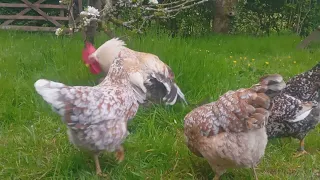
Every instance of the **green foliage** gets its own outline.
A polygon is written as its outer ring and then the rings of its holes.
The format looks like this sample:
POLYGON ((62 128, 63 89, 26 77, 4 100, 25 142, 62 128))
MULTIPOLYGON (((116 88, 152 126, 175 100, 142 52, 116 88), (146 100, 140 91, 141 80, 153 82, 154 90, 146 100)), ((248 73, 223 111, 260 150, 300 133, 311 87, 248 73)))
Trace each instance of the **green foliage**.
POLYGON ((313 31, 320 25, 320 1, 316 0, 310 0, 300 1, 294 2, 296 1, 290 0, 284 7, 284 11, 286 15, 287 13, 287 19, 288 25, 292 26, 292 31, 300 35, 305 36, 309 34, 313 31))
MULTIPOLYGON (((235 34, 243 34, 260 36, 273 34, 274 33, 280 34, 289 33, 294 33, 303 36, 310 34, 316 27, 320 25, 320 1, 316 0, 307 0, 303 1, 291 0, 241 0, 238 6, 236 15, 232 22, 230 33, 235 34)), ((139 29, 142 24, 146 25, 143 30, 147 31, 157 28, 168 31, 175 36, 198 36, 206 34, 210 32, 212 28, 212 22, 214 6, 214 0, 209 0, 209 1, 190 9, 183 10, 174 18, 166 19, 160 18, 165 14, 161 11, 154 14, 157 18, 156 20, 148 20, 144 23, 145 19, 141 16, 148 16, 139 8, 128 7, 120 8, 115 17, 125 20, 133 20, 136 22, 132 25, 139 29)), ((13 24, 18 25, 52 26, 52 24, 47 21, 15 20, 13 24)), ((11 15, 19 13, 24 8, 0 8, 0 14, 9 14, 11 15)), ((59 15, 59 11, 51 9, 42 9, 50 15, 59 15)), ((4 0, 1 2, 21 3, 21 0, 4 0)), ((48 0, 44 3, 59 4, 59 0, 48 0)), ((25 15, 38 15, 38 13, 32 10, 25 15)), ((179 0, 165 0, 162 3, 169 3, 179 0)), ((35 2, 38 0, 31 0, 31 2, 35 2)), ((144 5, 149 2, 145 0, 144 5)), ((86 6, 86 1, 82 4, 86 6)), ((156 5, 161 8, 161 4, 156 5)), ((0 19, 0 23, 4 21, 0 19)))
POLYGON ((248 0, 246 1, 240 1, 238 8, 238 13, 233 22, 233 27, 231 32, 235 34, 251 34, 260 36, 261 35, 269 35, 272 33, 281 33, 292 32, 300 35, 305 36, 311 33, 320 23, 320 2, 313 0, 300 1, 290 0, 248 0))
MULTIPOLYGON (((169 31, 171 34, 176 35, 188 36, 193 35, 202 35, 210 31, 210 24, 212 16, 212 11, 211 13, 212 5, 212 0, 191 8, 180 11, 177 15, 173 17, 167 12, 168 8, 176 7, 177 4, 167 5, 164 6, 159 4, 151 8, 158 9, 153 11, 143 10, 134 6, 118 6, 116 14, 116 17, 129 21, 134 20, 135 22, 131 24, 133 28, 139 29, 142 25, 146 25, 143 30, 147 31, 151 29, 159 29, 169 31), (150 16, 154 16, 153 18, 149 18, 150 16)), ((170 1, 163 1, 163 3, 167 4, 175 1, 176 0, 170 1)), ((145 0, 142 4, 146 6, 149 3, 145 0)), ((192 4, 190 3, 184 6, 192 4)))
MULTIPOLYGON (((38 78, 44 78, 65 83, 69 85, 94 85, 98 78, 90 73, 81 60, 81 51, 83 47, 83 41, 80 36, 62 37, 41 33, 37 34, 0 31, 0 41, 3 45, 0 52, 0 107, 0 179, 100 179, 96 176, 92 156, 76 149, 68 141, 65 125, 61 122, 60 118, 41 98, 34 89, 33 84, 38 78)), ((287 79, 310 68, 317 63, 320 55, 319 49, 315 49, 311 52, 305 51, 297 51, 295 47, 300 41, 299 37, 290 35, 255 38, 244 36, 212 36, 185 38, 178 37, 172 38, 165 34, 148 31, 148 34, 141 37, 133 36, 127 43, 129 48, 140 51, 154 53, 170 66, 175 73, 178 84, 185 93, 188 100, 193 104, 197 103, 204 98, 210 96, 214 100, 229 90, 244 87, 248 87, 257 82, 259 77, 268 73, 280 73, 287 79)), ((157 106, 147 109, 141 108, 136 116, 129 124, 130 134, 124 145, 126 156, 122 163, 117 164, 112 154, 105 154, 100 157, 101 166, 104 172, 110 175, 112 179, 126 179, 130 180, 151 179, 184 179, 188 180, 197 179, 212 179, 214 175, 208 163, 204 160, 191 154, 184 143, 183 130, 183 118, 194 106, 183 108, 180 103, 172 107, 157 106)), ((258 167, 257 172, 260 180, 281 179, 319 179, 320 160, 319 149, 319 126, 307 136, 305 147, 309 154, 299 158, 291 157, 298 146, 298 141, 287 139, 269 141, 265 155, 258 167)), ((249 169, 232 169, 222 176, 221 180, 244 179, 253 179, 253 172, 249 169)), ((108 38, 103 34, 97 38, 96 45, 100 45, 108 38)))
POLYGON ((211 28, 212 12, 213 6, 212 1, 208 1, 196 7, 194 7, 190 9, 185 10, 180 13, 173 19, 169 19, 159 20, 160 27, 165 29, 169 31, 174 35, 187 36, 192 36, 190 35, 197 36, 202 35, 207 33, 210 32, 211 28))
MULTIPOLYGON (((289 0, 242 0, 238 5, 236 15, 233 20, 230 32, 233 34, 243 34, 261 36, 275 33, 279 34, 294 33, 305 36, 311 33, 320 23, 320 1, 312 0, 301 1, 289 0)), ((174 35, 190 36, 201 35, 208 33, 213 28, 211 23, 214 12, 214 1, 209 1, 205 3, 193 8, 185 10, 180 13, 173 19, 160 19, 151 24, 151 30, 155 24, 155 26, 159 26, 163 29, 166 29, 174 35)))

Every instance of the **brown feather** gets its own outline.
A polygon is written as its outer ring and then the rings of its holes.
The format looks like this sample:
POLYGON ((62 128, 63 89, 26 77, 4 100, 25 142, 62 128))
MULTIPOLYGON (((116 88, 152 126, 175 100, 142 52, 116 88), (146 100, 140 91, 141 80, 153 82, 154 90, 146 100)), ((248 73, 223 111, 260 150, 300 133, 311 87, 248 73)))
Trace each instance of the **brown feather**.
POLYGON ((228 168, 241 167, 251 167, 257 165, 264 153, 267 142, 267 138, 265 125, 270 113, 269 112, 271 105, 270 99, 280 92, 285 87, 285 83, 280 75, 276 74, 262 77, 259 84, 255 84, 250 88, 244 89, 240 89, 236 91, 229 91, 223 95, 216 101, 196 108, 186 115, 184 119, 184 130, 188 148, 196 155, 206 158, 214 171, 220 175, 228 168))

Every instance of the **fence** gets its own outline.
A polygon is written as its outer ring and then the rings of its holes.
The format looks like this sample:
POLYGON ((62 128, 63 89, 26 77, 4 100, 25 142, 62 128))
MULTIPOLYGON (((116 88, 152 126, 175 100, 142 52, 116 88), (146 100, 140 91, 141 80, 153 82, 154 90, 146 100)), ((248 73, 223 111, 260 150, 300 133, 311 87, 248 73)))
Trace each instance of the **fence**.
POLYGON ((65 5, 57 4, 42 4, 47 0, 39 0, 36 2, 32 3, 28 0, 20 0, 24 3, 0 3, 0 8, 26 8, 16 14, 12 15, 0 15, 0 19, 5 21, 0 24, 0 29, 16 30, 33 31, 55 31, 59 27, 60 27, 68 21, 70 25, 70 23, 74 23, 73 13, 75 3, 77 6, 77 10, 81 12, 82 6, 82 0, 77 0, 72 2, 69 6, 65 5), (14 25, 10 25, 16 20, 44 20, 49 22, 53 25, 49 27, 37 26, 14 25), (60 12, 58 16, 56 15, 51 16, 46 13, 43 9, 52 9, 60 12), (24 15, 33 10, 39 15, 37 16, 24 15))

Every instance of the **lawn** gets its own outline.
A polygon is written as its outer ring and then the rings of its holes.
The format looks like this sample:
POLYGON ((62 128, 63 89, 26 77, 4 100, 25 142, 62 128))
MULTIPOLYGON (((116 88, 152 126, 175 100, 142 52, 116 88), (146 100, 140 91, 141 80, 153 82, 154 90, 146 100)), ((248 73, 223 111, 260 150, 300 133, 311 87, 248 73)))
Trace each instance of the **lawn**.
MULTIPOLYGON (((80 36, 58 38, 53 35, 10 32, 0 31, 0 158, 0 179, 99 179, 95 174, 95 168, 93 159, 89 154, 79 151, 69 143, 66 133, 66 128, 58 115, 52 112, 50 108, 35 91, 33 84, 38 78, 44 78, 64 83, 70 85, 95 85, 98 77, 90 74, 88 70, 82 63, 81 54, 83 43, 80 36)), ((129 48, 156 54, 165 62, 170 65, 175 73, 178 84, 190 102, 196 104, 208 96, 214 100, 230 89, 236 89, 242 87, 247 87, 257 82, 260 76, 270 73, 279 73, 287 79, 296 74, 307 70, 316 64, 320 55, 320 50, 315 48, 311 50, 295 50, 296 45, 300 42, 300 38, 292 35, 275 36, 259 38, 240 36, 210 36, 194 38, 172 38, 162 34, 151 34, 141 37, 132 37, 127 42, 129 48)), ((171 107, 155 106, 147 109, 141 108, 134 120, 130 122, 129 127, 130 134, 125 143, 126 157, 122 163, 117 164, 113 155, 106 153, 99 158, 104 172, 109 174, 112 179, 212 179, 214 174, 206 161, 191 154, 184 143, 183 130, 183 118, 195 106, 184 107, 180 104, 171 107)), ((298 146, 298 141, 290 138, 273 140, 269 141, 265 155, 257 170, 259 179, 319 179, 320 171, 320 127, 310 132, 306 139, 306 149, 310 154, 297 158, 292 157, 298 146)), ((232 169, 222 176, 222 180, 241 179, 253 179, 253 172, 249 169, 232 169)), ((101 34, 97 39, 96 44, 101 44, 108 38, 101 34)))

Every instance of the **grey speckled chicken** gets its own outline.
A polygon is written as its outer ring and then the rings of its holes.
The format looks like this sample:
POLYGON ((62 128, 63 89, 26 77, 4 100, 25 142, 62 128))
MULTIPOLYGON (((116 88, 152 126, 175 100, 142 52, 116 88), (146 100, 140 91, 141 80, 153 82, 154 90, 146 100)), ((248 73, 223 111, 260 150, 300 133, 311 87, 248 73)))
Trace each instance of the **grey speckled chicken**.
POLYGON ((267 133, 269 138, 288 137, 292 137, 296 138, 300 140, 300 147, 296 157, 300 156, 306 153, 304 149, 304 139, 306 135, 310 130, 315 128, 319 121, 318 109, 312 110, 318 104, 319 98, 318 92, 320 89, 320 64, 318 64, 310 70, 306 72, 300 74, 290 79, 287 83, 287 87, 283 90, 284 91, 272 100, 274 105, 271 112, 272 112, 268 121, 267 128, 267 133))
POLYGON ((105 79, 98 85, 93 87, 83 86, 68 86, 64 84, 42 79, 36 81, 34 85, 36 90, 46 102, 50 104, 57 113, 62 116, 62 120, 67 124, 69 139, 73 144, 81 149, 87 150, 93 153, 96 167, 96 173, 99 175, 104 175, 101 170, 98 158, 100 152, 105 151, 113 152, 116 151, 116 156, 119 161, 124 160, 124 150, 122 144, 129 133, 127 130, 127 121, 134 117, 138 109, 138 103, 136 97, 128 79, 128 74, 123 68, 123 59, 116 58, 113 63, 105 79))
MULTIPOLYGON (((216 101, 199 107, 193 110, 185 116, 184 123, 184 131, 188 148, 195 154, 200 157, 204 157, 209 163, 212 168, 216 173, 214 179, 218 180, 223 173, 229 168, 238 168, 242 167, 249 168, 253 168, 257 165, 264 154, 267 142, 267 137, 265 125, 270 113, 271 102, 270 98, 278 94, 285 86, 283 79, 279 74, 266 76, 261 78, 259 83, 247 89, 240 89, 236 91, 229 91, 216 101)), ((257 177, 255 172, 256 179, 257 177)))

